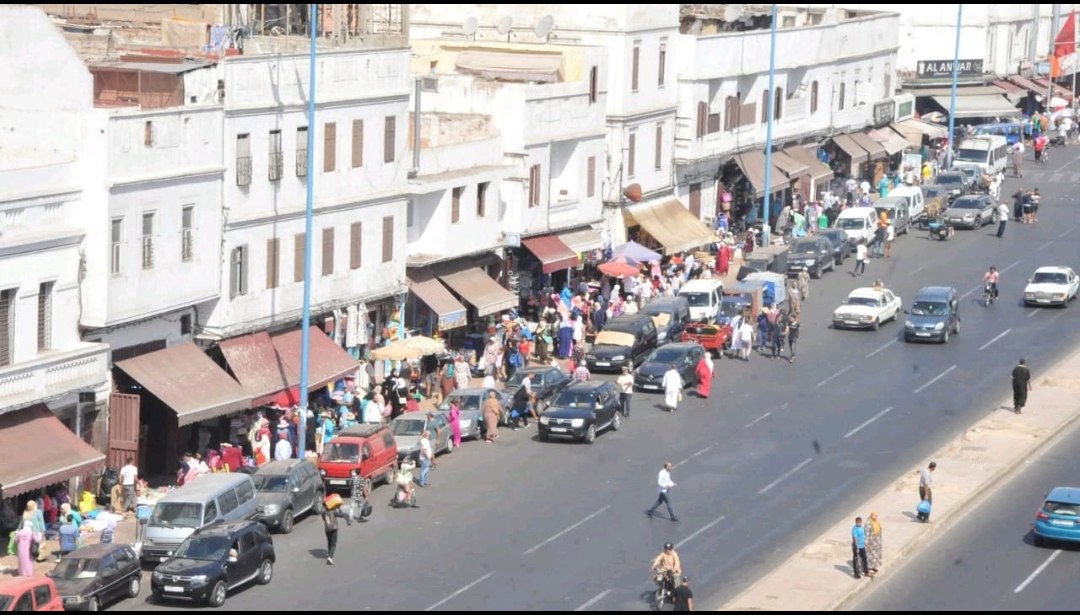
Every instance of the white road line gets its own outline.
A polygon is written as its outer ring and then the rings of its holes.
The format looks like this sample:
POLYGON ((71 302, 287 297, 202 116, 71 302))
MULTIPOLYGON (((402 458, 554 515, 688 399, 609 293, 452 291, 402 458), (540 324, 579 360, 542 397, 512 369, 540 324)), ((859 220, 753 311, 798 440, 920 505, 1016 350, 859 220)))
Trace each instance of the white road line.
POLYGON ((772 415, 772 412, 766 412, 766 413, 754 420, 744 426, 744 428, 749 428, 756 424, 772 415))
POLYGON ((846 439, 854 435, 875 421, 891 411, 894 407, 888 407, 871 418, 847 433, 843 437, 846 439))
POLYGON ((722 516, 707 524, 698 530, 688 536, 679 542, 675 544, 675 548, 681 548, 692 540, 713 527, 721 522, 727 517, 722 516))
POLYGON ((940 374, 923 385, 914 391, 914 394, 917 394, 921 392, 938 381, 957 368, 957 366, 953 365, 940 374))
POLYGON ((982 285, 980 285, 963 294, 960 298, 961 300, 965 299, 969 296, 975 292, 979 290, 981 290, 985 287, 982 285))
POLYGON ((982 351, 984 350, 997 341, 1004 337, 1011 332, 1011 328, 1004 331, 979 348, 978 351, 982 351))
POLYGON ((803 461, 776 480, 759 490, 758 495, 763 495, 778 485, 785 480, 789 478, 813 461, 813 458, 808 458, 803 461))
POLYGON ((1023 262, 1023 260, 1019 260, 1000 270, 999 274, 1000 273, 1004 273, 1010 270, 1023 262))
POLYGON ((895 339, 867 355, 866 354, 866 358, 872 357, 878 354, 893 345, 897 343, 898 340, 895 339))
POLYGON ((678 467, 686 463, 696 457, 712 449, 716 445, 711 445, 696 452, 690 456, 677 463, 673 465, 673 469, 678 467))
POLYGON ((1053 322, 1053 321, 1066 314, 1068 310, 1061 310, 1047 321, 1049 322, 1053 322))
POLYGON ((850 365, 840 370, 831 376, 822 381, 817 384, 817 387, 820 387, 824 385, 843 374, 854 367, 854 365, 850 365))
POLYGON ((584 611, 597 603, 609 594, 612 590, 605 590, 594 597, 579 607, 574 610, 576 611, 584 611))
POLYGON ((547 539, 524 552, 523 555, 529 555, 579 527, 611 508, 611 505, 607 505, 576 523, 568 527, 547 539))
POLYGON ((1035 308, 1030 311, 1030 312, 1027 316, 1027 318, 1031 318, 1042 311, 1043 308, 1035 308))
POLYGON ((1052 239, 1051 241, 1046 242, 1037 248, 1037 250, 1041 250, 1051 246, 1054 243, 1052 239))
POLYGON ((928 265, 924 265, 908 273, 909 276, 913 276, 924 270, 927 266, 928 265))
POLYGON ((1018 586, 1014 590, 1014 594, 1020 593, 1044 571, 1063 551, 1059 549, 1056 550, 1018 586))
POLYGON ((440 601, 425 609, 425 611, 432 611, 460 595, 466 592, 494 575, 494 572, 489 572, 473 582, 459 589, 440 601))
POLYGON ((1058 236, 1058 239, 1062 239, 1076 230, 1077 226, 1073 226, 1058 236))

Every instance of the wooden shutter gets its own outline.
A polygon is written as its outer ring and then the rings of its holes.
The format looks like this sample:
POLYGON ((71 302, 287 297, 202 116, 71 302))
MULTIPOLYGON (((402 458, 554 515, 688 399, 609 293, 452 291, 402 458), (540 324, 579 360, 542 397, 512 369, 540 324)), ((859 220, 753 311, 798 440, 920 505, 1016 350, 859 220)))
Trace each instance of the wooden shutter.
POLYGON ((596 180, 596 156, 590 156, 587 160, 587 197, 591 197, 595 196, 596 180))
POLYGON ((486 193, 490 184, 487 182, 477 184, 477 195, 476 212, 477 218, 484 218, 486 214, 486 193))
POLYGON ((762 95, 761 102, 762 106, 760 118, 760 123, 764 124, 768 122, 769 111, 770 93, 768 89, 764 89, 762 95))
POLYGON ((696 131, 696 137, 700 139, 704 137, 706 133, 707 127, 708 103, 704 102, 699 102, 697 106, 696 131))
POLYGON ((352 139, 351 150, 352 167, 357 168, 363 166, 363 139, 364 129, 363 120, 353 120, 352 125, 352 139))
POLYGON ((458 223, 460 220, 460 213, 461 199, 463 188, 453 188, 452 193, 451 223, 458 223))
POLYGON ((306 240, 305 233, 301 233, 294 236, 294 282, 303 282, 305 275, 305 246, 306 240))
POLYGON ((631 87, 631 91, 637 91, 639 88, 639 75, 640 53, 640 47, 634 46, 632 52, 632 64, 631 87))
POLYGON ((530 166, 529 183, 529 207, 537 207, 540 203, 540 179, 541 175, 540 170, 540 164, 530 166))
POLYGON ((386 263, 393 260, 394 248, 394 216, 385 216, 382 222, 382 262, 386 263))
POLYGON ((324 126, 324 172, 331 172, 335 170, 336 166, 336 123, 326 123, 324 126))
POLYGON ((396 116, 388 116, 385 118, 384 139, 384 162, 389 163, 395 161, 396 131, 396 116))
POLYGON ((628 141, 627 177, 632 177, 635 175, 636 159, 636 134, 630 133, 628 141))
POLYGON ((666 57, 666 44, 661 43, 658 56, 658 86, 665 86, 666 57))
POLYGON ((589 102, 593 103, 597 102, 598 96, 598 67, 594 66, 590 68, 589 81, 589 102))
POLYGON ((819 83, 816 79, 811 85, 810 108, 811 114, 816 113, 818 109, 819 83))
POLYGON ((779 120, 782 118, 784 97, 783 96, 783 88, 779 86, 775 89, 774 98, 774 120, 779 120))
POLYGON ((324 228, 322 232, 322 250, 321 254, 322 274, 324 276, 332 275, 334 268, 334 257, 335 241, 334 228, 324 228))
POLYGON ((362 264, 362 222, 353 222, 350 227, 350 268, 355 270, 361 268, 362 264))
POLYGON ((266 288, 269 289, 277 288, 280 280, 280 240, 277 238, 267 239, 266 264, 266 288))
POLYGON ((663 123, 657 124, 655 134, 654 161, 654 168, 659 171, 662 167, 663 147, 663 123))
POLYGON ((695 183, 690 185, 689 202, 689 209, 694 217, 700 219, 701 215, 701 189, 702 187, 700 183, 695 183))

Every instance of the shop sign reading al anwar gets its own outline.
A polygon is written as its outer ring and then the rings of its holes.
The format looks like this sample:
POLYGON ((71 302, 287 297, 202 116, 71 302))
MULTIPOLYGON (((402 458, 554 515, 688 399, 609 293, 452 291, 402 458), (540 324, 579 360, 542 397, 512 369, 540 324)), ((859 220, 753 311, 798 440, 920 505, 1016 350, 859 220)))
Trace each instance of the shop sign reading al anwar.
MULTIPOLYGON (((917 64, 917 78, 921 79, 926 78, 952 77, 953 68, 953 60, 935 60, 933 61, 919 61, 917 64)), ((984 72, 982 59, 971 59, 967 60, 959 60, 957 72, 959 77, 964 77, 980 75, 984 72)))

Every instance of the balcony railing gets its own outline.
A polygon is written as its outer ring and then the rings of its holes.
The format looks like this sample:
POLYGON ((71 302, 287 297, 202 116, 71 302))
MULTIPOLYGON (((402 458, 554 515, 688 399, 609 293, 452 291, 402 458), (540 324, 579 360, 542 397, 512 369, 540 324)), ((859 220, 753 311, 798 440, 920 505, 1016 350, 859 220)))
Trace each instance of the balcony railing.
POLYGON ((79 347, 65 351, 51 351, 35 359, 0 368, 0 414, 12 408, 17 408, 98 386, 106 381, 108 366, 108 345, 100 343, 80 343, 79 347))
POLYGON ((308 153, 308 149, 299 149, 296 153, 296 177, 307 177, 308 153))
POLYGON ((242 156, 236 158, 236 176, 237 186, 250 186, 252 179, 252 158, 249 156, 242 156))
POLYGON ((182 262, 187 262, 193 259, 194 230, 191 228, 186 228, 182 230, 181 247, 182 262))
POLYGON ((278 181, 282 178, 283 170, 283 153, 279 151, 280 152, 271 152, 269 155, 269 181, 278 181))

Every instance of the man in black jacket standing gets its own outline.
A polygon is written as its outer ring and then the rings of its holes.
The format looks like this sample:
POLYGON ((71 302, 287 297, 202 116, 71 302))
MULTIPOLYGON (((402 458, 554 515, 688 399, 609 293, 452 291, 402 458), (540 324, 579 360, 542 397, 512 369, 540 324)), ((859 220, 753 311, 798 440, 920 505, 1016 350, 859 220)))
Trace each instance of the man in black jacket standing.
POLYGON ((1022 357, 1012 372, 1012 380, 1014 407, 1014 412, 1020 415, 1026 403, 1028 392, 1032 390, 1031 375, 1025 361, 1022 357))

